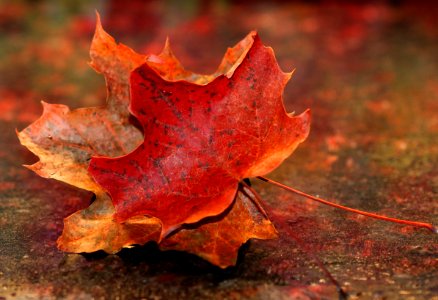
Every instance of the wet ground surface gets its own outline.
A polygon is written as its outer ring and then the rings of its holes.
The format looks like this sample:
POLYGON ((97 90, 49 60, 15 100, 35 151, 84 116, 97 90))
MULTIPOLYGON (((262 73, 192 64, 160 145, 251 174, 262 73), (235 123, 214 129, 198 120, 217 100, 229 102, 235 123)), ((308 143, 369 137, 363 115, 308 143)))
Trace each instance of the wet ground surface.
POLYGON ((185 1, 183 5, 177 1, 122 4, 116 1, 45 1, 31 2, 11 1, 0 3, 0 262, 0 299, 336 299, 337 295, 335 288, 292 236, 296 236, 319 257, 353 299, 438 299, 438 237, 424 230, 382 222, 324 207, 253 179, 253 184, 273 210, 272 218, 280 233, 280 239, 268 241, 251 241, 242 248, 237 266, 221 270, 194 256, 183 253, 158 251, 154 245, 126 249, 116 255, 100 253, 84 255, 63 253, 57 250, 55 242, 62 230, 62 218, 89 204, 91 194, 52 180, 43 179, 23 168, 22 164, 35 162, 36 158, 20 145, 15 135, 15 128, 22 129, 41 115, 40 100, 66 104, 73 108, 102 104, 105 98, 104 80, 88 66, 88 49, 94 30, 94 8, 101 12, 104 27, 118 40, 143 53, 159 52, 168 34, 176 54, 188 69, 206 73, 213 72, 227 47, 233 45, 253 29, 257 29, 264 43, 273 47, 283 70, 297 69, 283 96, 287 110, 299 112, 311 107, 314 117, 310 136, 286 162, 269 176, 286 184, 349 206, 401 218, 438 223, 438 8, 433 5, 419 6, 407 1, 392 7, 385 2, 358 6, 333 4, 238 3, 185 1))

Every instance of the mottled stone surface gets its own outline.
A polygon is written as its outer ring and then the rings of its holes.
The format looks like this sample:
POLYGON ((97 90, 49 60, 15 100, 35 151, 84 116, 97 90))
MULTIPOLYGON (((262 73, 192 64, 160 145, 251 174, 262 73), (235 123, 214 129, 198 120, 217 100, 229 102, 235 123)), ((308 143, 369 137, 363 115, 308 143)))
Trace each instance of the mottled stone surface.
POLYGON ((14 130, 26 126, 41 114, 40 100, 76 107, 98 105, 105 100, 105 86, 102 78, 87 66, 89 46, 94 28, 94 9, 100 10, 105 28, 120 41, 144 52, 159 52, 168 34, 176 54, 187 67, 199 72, 213 72, 227 47, 242 39, 251 29, 257 29, 264 43, 273 47, 283 70, 297 69, 284 97, 287 110, 300 112, 309 107, 313 113, 312 129, 308 139, 270 178, 349 206, 397 217, 438 223, 438 22, 436 5, 417 5, 414 1, 391 6, 385 2, 363 5, 305 4, 226 2, 199 5, 198 1, 171 1, 167 3, 132 1, 126 6, 117 1, 40 1, 36 2, 10 1, 0 3, 0 256, 0 299, 290 299, 337 298, 336 291, 320 270, 291 236, 296 235, 314 252, 354 299, 431 299, 438 296, 438 237, 424 230, 382 222, 334 210, 289 194, 272 186, 253 180, 254 186, 274 209, 272 219, 280 231, 281 239, 270 241, 253 241, 243 247, 238 265, 223 271, 191 255, 175 252, 159 252, 153 244, 124 250, 117 255, 93 254, 89 255, 67 254, 57 250, 55 242, 62 229, 62 219, 73 212, 88 205, 91 195, 55 181, 40 178, 20 165, 37 160, 18 143, 14 130))

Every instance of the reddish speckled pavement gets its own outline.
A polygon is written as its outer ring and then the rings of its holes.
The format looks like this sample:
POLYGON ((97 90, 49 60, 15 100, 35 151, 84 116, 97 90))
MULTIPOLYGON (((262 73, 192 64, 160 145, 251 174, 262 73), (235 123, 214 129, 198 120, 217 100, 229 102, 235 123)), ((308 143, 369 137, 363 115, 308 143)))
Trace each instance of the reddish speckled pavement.
POLYGON ((81 1, 35 2, 12 1, 0 4, 0 219, 0 299, 295 299, 333 299, 337 297, 335 288, 328 283, 322 272, 290 236, 295 234, 316 253, 353 299, 434 299, 438 294, 438 237, 424 230, 382 222, 334 210, 287 193, 275 187, 253 180, 254 187, 273 208, 272 218, 280 233, 280 239, 268 241, 252 241, 243 247, 237 267, 221 270, 192 255, 175 252, 159 252, 153 244, 124 250, 116 255, 95 254, 83 255, 61 253, 55 243, 62 229, 62 218, 87 205, 92 195, 55 181, 43 179, 20 166, 37 160, 20 145, 15 135, 15 128, 22 129, 41 115, 40 100, 66 104, 73 108, 101 104, 105 98, 105 85, 102 78, 87 65, 88 51, 94 28, 94 8, 100 11, 105 28, 118 40, 142 52, 159 52, 168 34, 175 53, 188 68, 198 72, 210 73, 216 68, 227 46, 234 44, 253 29, 257 29, 264 43, 273 47, 283 70, 297 69, 284 94, 286 109, 299 113, 311 107, 313 118, 309 137, 286 162, 268 177, 349 206, 396 217, 438 223, 438 25, 436 5, 417 5, 414 1, 380 2, 359 5, 283 3, 210 2, 184 1, 166 5, 155 2, 130 1, 128 5, 117 1, 81 1))

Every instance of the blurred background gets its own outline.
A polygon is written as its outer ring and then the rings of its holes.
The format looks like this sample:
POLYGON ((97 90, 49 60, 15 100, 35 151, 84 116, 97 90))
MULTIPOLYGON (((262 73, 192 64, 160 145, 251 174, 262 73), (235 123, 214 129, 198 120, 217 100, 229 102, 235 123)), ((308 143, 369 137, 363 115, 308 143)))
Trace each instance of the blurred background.
POLYGON ((213 73, 227 48, 233 45, 255 28, 264 43, 273 48, 283 71, 297 69, 284 94, 285 109, 299 113, 308 107, 313 111, 312 129, 308 139, 271 177, 287 184, 350 206, 393 216, 437 223, 438 216, 438 5, 431 1, 202 1, 96 1, 82 0, 36 1, 0 1, 0 194, 0 299, 20 298, 24 295, 36 298, 95 299, 117 297, 121 299, 208 299, 289 299, 300 296, 306 299, 334 299, 336 292, 313 263, 285 232, 292 230, 321 257, 333 274, 355 299, 430 299, 438 294, 437 271, 437 239, 420 230, 375 221, 322 207, 263 184, 255 183, 255 187, 290 226, 279 226, 280 240, 248 243, 237 268, 223 272, 203 263, 191 256, 163 254, 150 247, 127 250, 116 256, 92 256, 70 255, 58 252, 54 243, 62 228, 62 218, 87 205, 90 195, 57 182, 40 179, 20 165, 37 159, 19 145, 14 130, 23 128, 38 118, 42 112, 40 101, 66 104, 73 108, 103 104, 106 97, 104 78, 88 67, 88 52, 95 26, 95 10, 100 13, 104 29, 118 41, 141 53, 160 53, 167 35, 176 55, 187 69, 202 73, 213 73), (63 202, 53 200, 63 194, 63 202))

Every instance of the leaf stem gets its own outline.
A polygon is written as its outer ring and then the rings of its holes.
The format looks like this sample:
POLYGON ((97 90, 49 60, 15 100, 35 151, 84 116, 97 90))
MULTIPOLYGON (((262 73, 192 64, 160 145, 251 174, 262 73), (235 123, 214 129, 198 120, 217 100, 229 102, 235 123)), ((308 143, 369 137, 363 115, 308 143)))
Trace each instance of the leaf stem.
POLYGON ((264 208, 263 209, 262 202, 263 202, 261 198, 249 184, 244 181, 239 182, 242 186, 241 190, 256 206, 259 210, 264 216, 265 218, 269 219, 268 215, 264 208), (245 189, 246 188, 252 192, 253 196, 249 195, 245 189))
POLYGON ((291 192, 310 199, 324 204, 330 206, 358 214, 373 218, 400 224, 408 225, 425 228, 435 233, 438 233, 438 229, 431 224, 420 222, 405 220, 394 218, 384 216, 347 207, 342 205, 336 204, 320 198, 313 196, 301 191, 282 184, 273 180, 260 176, 256 177, 261 180, 269 183, 291 192))

